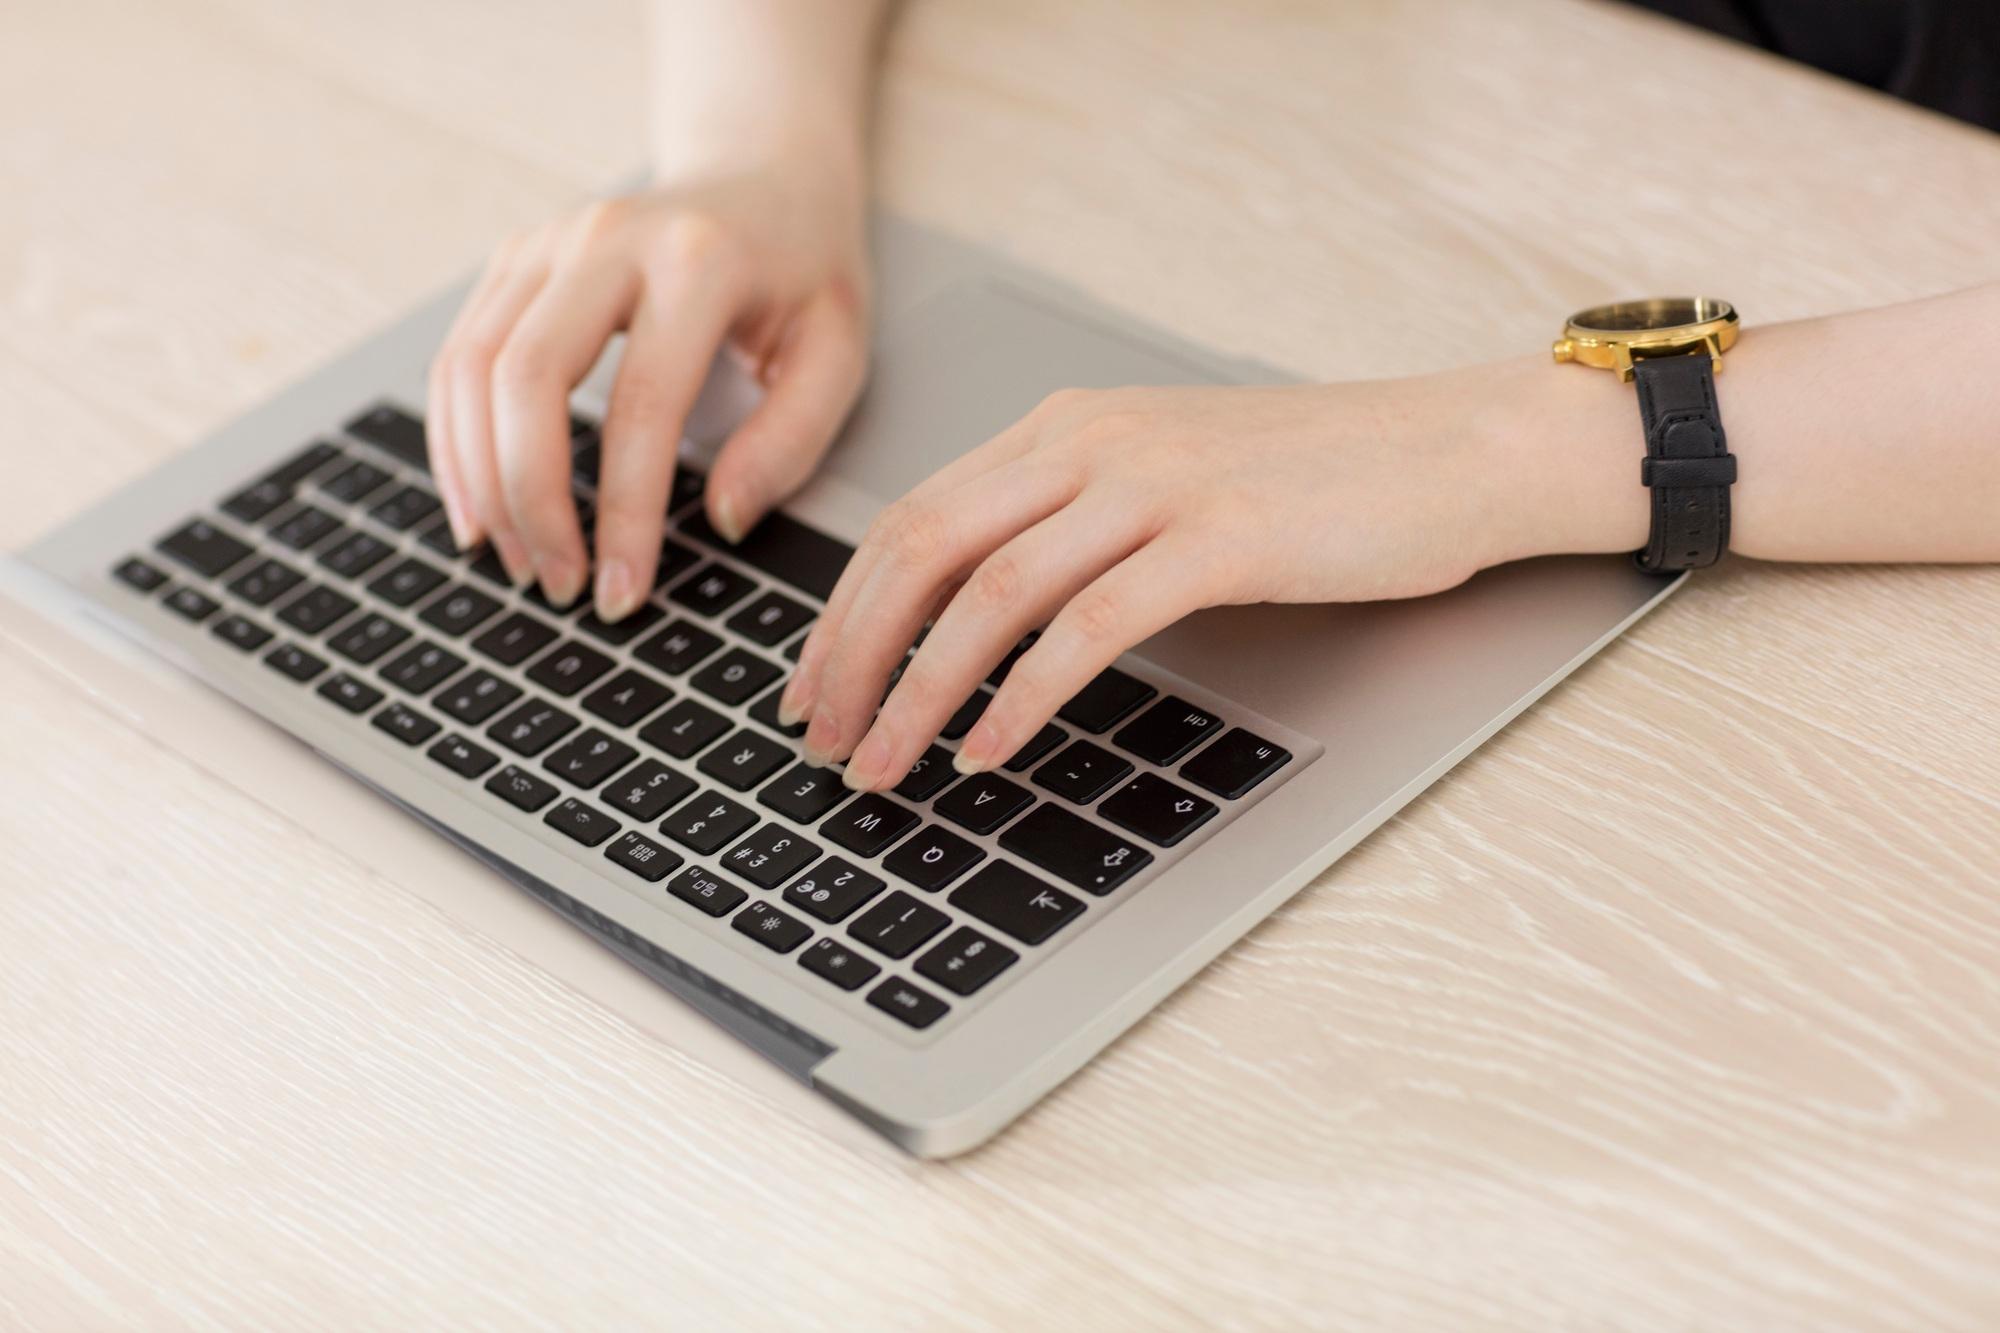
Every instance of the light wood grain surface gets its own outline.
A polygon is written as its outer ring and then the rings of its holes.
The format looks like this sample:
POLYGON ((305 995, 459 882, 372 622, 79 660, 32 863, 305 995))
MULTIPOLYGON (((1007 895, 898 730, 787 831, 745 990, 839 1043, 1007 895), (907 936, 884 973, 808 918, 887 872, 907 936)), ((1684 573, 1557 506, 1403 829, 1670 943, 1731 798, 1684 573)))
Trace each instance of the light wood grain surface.
MULTIPOLYGON (((83 697, 22 655, 0 656, 0 1327, 1296 1328, 1993 1328, 2000 1299, 2000 570, 1781 568, 1739 562, 1701 579, 1440 783, 992 1146, 939 1166, 825 1129, 806 1092, 721 1073, 690 1034, 635 1025, 83 697)), ((1686 30, 1581 0, 917 1, 894 31, 880 111, 880 194, 891 206, 1037 263, 1142 316, 1317 377, 1388 375, 1536 348, 1571 307, 1638 290, 1709 289, 1765 320, 1927 293, 1995 277, 2000 141, 1686 30)), ((0 545, 19 545, 458 275, 498 237, 621 175, 642 156, 636 17, 621 3, 84 1, 0 14, 0 545)))

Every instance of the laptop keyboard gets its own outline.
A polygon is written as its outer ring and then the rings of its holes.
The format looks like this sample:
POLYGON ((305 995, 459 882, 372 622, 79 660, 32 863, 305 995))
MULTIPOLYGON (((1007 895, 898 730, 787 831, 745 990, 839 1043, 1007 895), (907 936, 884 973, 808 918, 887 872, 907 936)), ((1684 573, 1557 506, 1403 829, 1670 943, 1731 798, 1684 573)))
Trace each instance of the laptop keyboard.
MULTIPOLYGON (((1004 660, 892 794, 852 794, 834 770, 803 764, 775 706, 805 634, 852 552, 843 542, 777 513, 735 548, 720 540, 700 513, 701 472, 679 468, 654 596, 638 613, 615 625, 513 589, 491 552, 457 553, 429 481, 422 421, 383 403, 347 422, 341 442, 321 441, 218 501, 110 571, 118 582, 354 719, 390 751, 418 756, 638 892, 756 943, 755 955, 918 1030, 979 1002, 1118 902, 1288 770, 1294 756, 1258 732, 1116 668, 1105 670, 1001 770, 961 778, 951 767, 951 746, 968 731, 1024 645, 1004 660)), ((576 499, 589 538, 599 444, 594 423, 574 419, 576 499)))

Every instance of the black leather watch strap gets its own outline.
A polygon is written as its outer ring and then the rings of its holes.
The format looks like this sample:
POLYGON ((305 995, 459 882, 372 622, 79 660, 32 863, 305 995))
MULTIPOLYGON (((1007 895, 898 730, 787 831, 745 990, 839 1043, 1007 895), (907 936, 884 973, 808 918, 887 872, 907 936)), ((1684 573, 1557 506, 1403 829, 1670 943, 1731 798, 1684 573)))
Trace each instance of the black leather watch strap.
POLYGON ((1651 489, 1651 531, 1647 546, 1633 555, 1641 570, 1664 574, 1713 565, 1728 548, 1730 525, 1730 487, 1736 479, 1736 458, 1729 453, 1716 401, 1710 356, 1699 353, 1647 358, 1634 362, 1634 376, 1645 430, 1647 454, 1641 465, 1641 483, 1651 489))

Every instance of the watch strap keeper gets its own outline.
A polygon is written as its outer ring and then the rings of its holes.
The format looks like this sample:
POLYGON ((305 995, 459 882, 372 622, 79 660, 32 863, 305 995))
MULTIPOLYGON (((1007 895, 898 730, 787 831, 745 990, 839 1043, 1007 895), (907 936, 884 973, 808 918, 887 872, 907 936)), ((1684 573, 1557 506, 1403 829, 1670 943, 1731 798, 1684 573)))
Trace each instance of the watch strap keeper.
POLYGON ((1730 487, 1736 479, 1736 456, 1729 454, 1716 400, 1711 359, 1704 353, 1641 358, 1632 366, 1645 430, 1647 454, 1641 465, 1641 481, 1651 495, 1651 529, 1647 546, 1633 555, 1642 571, 1665 574, 1713 565, 1728 548, 1730 521, 1730 487))

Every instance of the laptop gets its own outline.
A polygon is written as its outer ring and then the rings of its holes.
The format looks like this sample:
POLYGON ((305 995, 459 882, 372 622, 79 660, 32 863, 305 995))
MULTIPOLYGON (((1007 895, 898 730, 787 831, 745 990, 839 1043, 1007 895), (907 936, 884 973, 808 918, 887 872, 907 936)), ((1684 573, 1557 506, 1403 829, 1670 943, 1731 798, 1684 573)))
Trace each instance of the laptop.
MULTIPOLYGON (((522 889, 758 1054, 911 1153, 939 1157, 972 1149, 1008 1124, 1373 829, 1677 586, 1610 558, 1544 559, 1489 571, 1435 598, 1354 606, 1232 607, 1198 613, 1142 644, 1079 693, 1029 746, 996 772, 960 778, 948 758, 1008 664, 954 718, 938 750, 891 793, 857 795, 802 762, 774 707, 802 638, 878 508, 1064 386, 1269 381, 1275 374, 1136 321, 981 247, 887 217, 876 225, 881 317, 875 379, 819 476, 737 547, 720 540, 701 516, 703 464, 757 391, 719 359, 684 442, 657 586, 641 613, 611 625, 513 589, 489 552, 455 552, 427 472, 423 424, 425 368, 464 291, 451 291, 35 543, 0 586, 58 619, 172 664, 270 724, 252 741, 181 737, 207 767, 252 785, 287 737, 315 751, 478 860, 484 893, 522 889)), ((614 347, 573 397, 574 485, 588 528, 614 347)), ((307 813, 327 842, 366 837, 344 814, 307 813)), ((108 677, 91 690, 116 702, 122 684, 108 677)))

